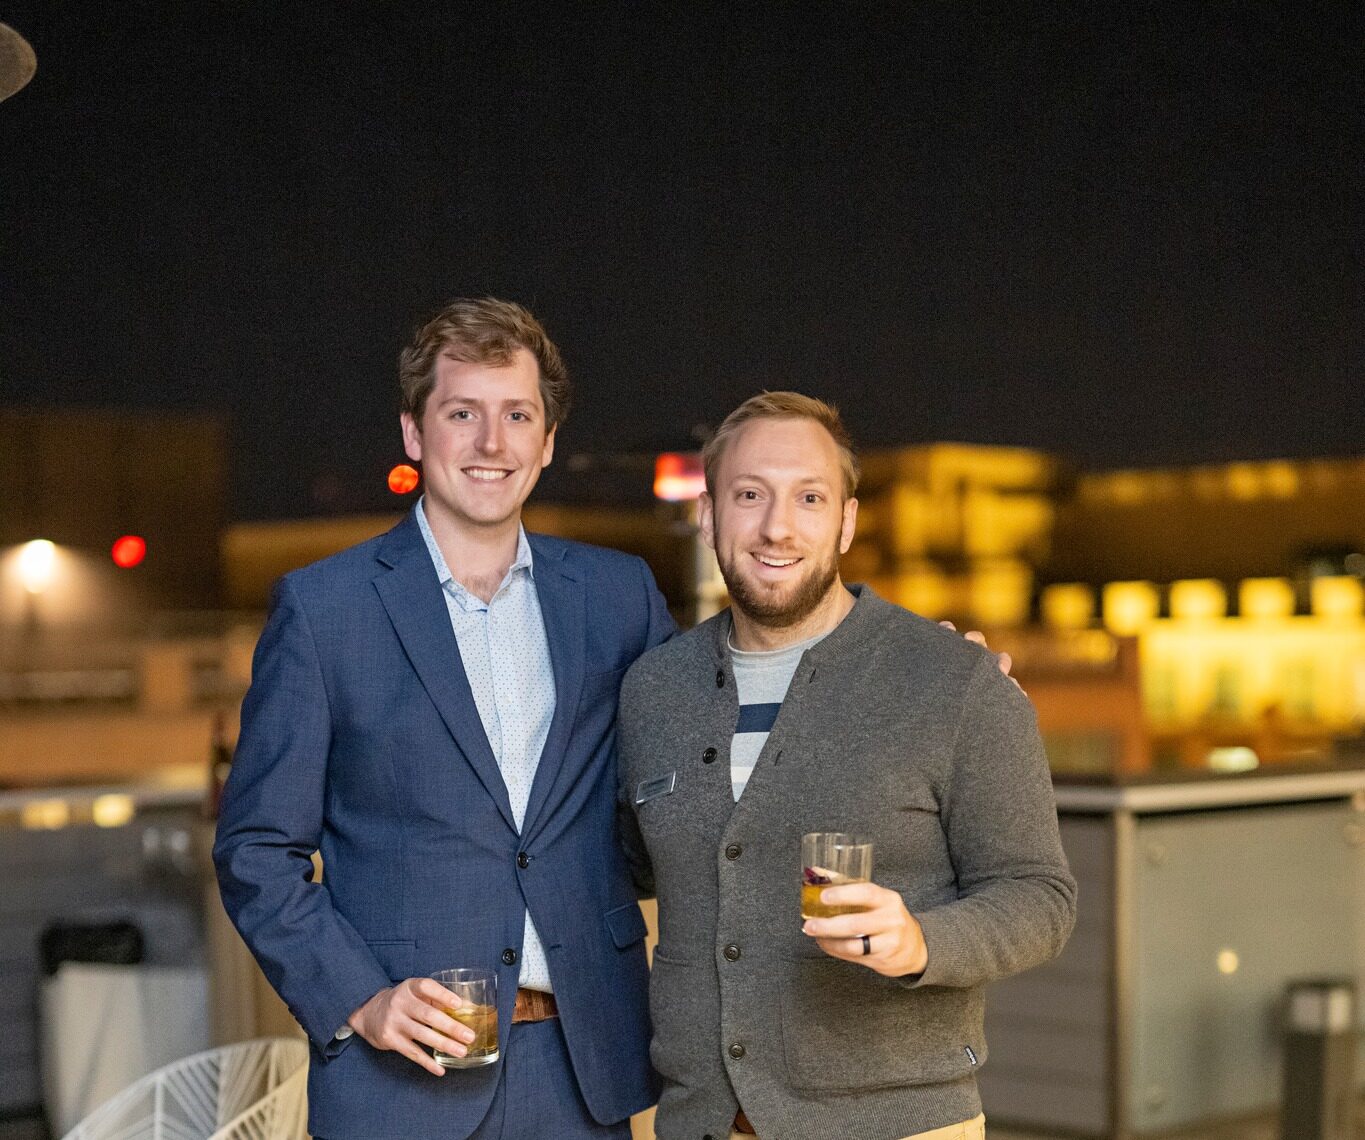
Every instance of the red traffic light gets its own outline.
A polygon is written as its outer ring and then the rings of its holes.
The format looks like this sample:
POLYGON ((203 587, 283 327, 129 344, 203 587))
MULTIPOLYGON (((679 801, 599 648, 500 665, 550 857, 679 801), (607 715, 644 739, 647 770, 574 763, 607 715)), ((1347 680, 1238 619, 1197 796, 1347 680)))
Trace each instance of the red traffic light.
POLYGON ((111 558, 118 567, 127 569, 135 567, 144 561, 146 550, 146 542, 142 537, 134 535, 124 535, 116 540, 111 549, 111 558))
POLYGON ((419 474, 412 466, 405 464, 394 466, 388 475, 388 487, 395 494, 407 494, 416 488, 420 480, 419 474))

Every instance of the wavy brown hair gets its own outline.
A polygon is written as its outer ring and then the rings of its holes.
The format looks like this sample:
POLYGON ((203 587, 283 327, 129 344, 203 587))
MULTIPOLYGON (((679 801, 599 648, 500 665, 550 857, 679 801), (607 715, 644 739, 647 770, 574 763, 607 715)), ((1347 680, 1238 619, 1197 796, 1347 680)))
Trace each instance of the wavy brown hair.
POLYGON ((545 410, 547 434, 567 418, 571 402, 571 384, 560 353, 538 320, 523 305, 493 298, 459 298, 450 302, 420 327, 399 357, 399 379, 402 411, 411 415, 420 427, 422 413, 435 381, 435 365, 441 354, 462 361, 497 367, 509 365, 518 348, 526 348, 538 362, 540 392, 545 410))

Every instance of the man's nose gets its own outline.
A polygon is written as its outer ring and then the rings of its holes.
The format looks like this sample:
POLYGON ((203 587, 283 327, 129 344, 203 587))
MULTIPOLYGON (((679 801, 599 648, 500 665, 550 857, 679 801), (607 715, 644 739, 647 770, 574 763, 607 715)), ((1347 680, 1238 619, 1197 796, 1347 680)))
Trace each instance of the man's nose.
POLYGON ((476 439, 476 446, 482 454, 497 454, 501 449, 502 430, 501 425, 495 418, 484 421, 476 439))
POLYGON ((789 537, 793 532, 793 509, 792 504, 774 499, 764 513, 762 521, 762 536, 765 541, 777 541, 789 537))

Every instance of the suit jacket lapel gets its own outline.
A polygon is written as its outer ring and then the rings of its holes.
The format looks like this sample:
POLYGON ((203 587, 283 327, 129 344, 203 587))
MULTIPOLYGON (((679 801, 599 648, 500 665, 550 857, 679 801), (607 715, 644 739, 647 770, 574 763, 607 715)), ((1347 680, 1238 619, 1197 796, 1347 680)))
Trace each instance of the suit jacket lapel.
POLYGON ((415 517, 411 515, 388 534, 377 559, 392 568, 375 579, 375 586, 408 657, 445 724, 511 828, 516 827, 505 783, 490 747, 460 657, 445 600, 415 517))
POLYGON ((556 705, 548 735, 538 765, 524 819, 523 835, 530 835, 547 803, 552 801, 573 774, 567 770, 568 746, 574 723, 583 680, 586 631, 584 586, 564 565, 562 548, 547 549, 537 536, 528 536, 533 549, 533 573, 555 679, 556 705))

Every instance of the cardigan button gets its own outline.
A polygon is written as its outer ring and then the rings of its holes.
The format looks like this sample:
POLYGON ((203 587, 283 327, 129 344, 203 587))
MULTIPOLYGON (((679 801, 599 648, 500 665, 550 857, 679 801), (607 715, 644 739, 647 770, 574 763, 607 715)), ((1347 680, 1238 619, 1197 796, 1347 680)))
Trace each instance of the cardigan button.
POLYGON ((716 688, 724 688, 725 678, 723 669, 718 669, 716 673, 716 688))
POLYGON ((725 855, 727 859, 732 860, 738 859, 742 852, 742 845, 731 843, 725 849, 725 855))
POLYGON ((725 946, 723 950, 723 955, 727 961, 733 962, 737 960, 741 957, 741 950, 738 945, 732 943, 725 946))
POLYGON ((718 754, 714 747, 707 747, 702 754, 702 761, 707 764, 713 763, 716 759, 718 754))
POLYGON ((745 1047, 739 1043, 735 1043, 729 1047, 728 1052, 730 1057, 737 1060, 743 1058, 746 1052, 745 1047))

